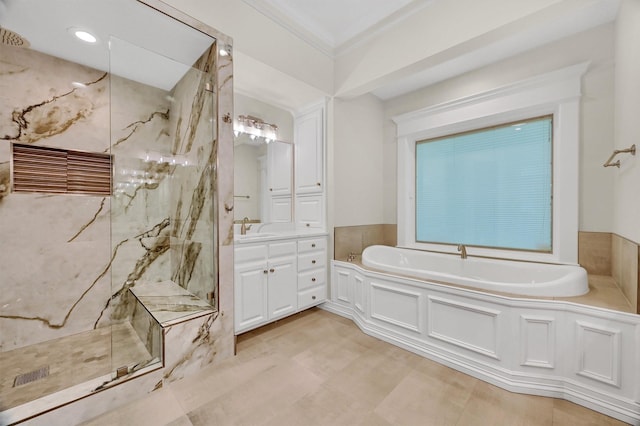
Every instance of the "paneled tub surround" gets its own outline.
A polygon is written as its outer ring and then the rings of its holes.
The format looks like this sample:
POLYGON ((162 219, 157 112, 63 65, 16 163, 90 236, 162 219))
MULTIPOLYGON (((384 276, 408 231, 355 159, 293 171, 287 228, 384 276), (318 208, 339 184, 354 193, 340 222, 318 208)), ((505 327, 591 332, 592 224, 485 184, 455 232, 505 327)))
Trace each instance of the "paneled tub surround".
POLYGON ((356 263, 333 260, 331 266, 331 299, 322 305, 323 309, 350 318, 366 333, 493 384, 514 392, 563 398, 632 424, 640 424, 640 316, 632 314, 560 300, 526 298, 488 293, 439 282, 372 270, 356 263))
POLYGON ((235 335, 242 333, 320 304, 327 299, 327 233, 304 229, 283 231, 282 225, 274 224, 276 226, 264 225, 260 232, 249 233, 245 235, 236 234, 235 247, 234 281, 235 311, 235 335))

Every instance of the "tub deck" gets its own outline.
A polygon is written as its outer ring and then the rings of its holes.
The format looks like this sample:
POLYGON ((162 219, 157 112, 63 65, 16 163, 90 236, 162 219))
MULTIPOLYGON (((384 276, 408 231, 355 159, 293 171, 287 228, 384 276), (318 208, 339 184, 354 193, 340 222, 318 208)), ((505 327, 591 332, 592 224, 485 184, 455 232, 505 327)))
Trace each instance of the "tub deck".
MULTIPOLYGON (((443 283, 454 287, 467 288, 492 294, 529 299, 537 299, 565 301, 614 310, 627 313, 635 313, 630 303, 624 295, 622 291, 613 278, 609 276, 593 275, 588 274, 589 293, 581 296, 569 297, 548 297, 517 295, 507 293, 488 290, 480 290, 476 288, 467 287, 449 283, 443 283)), ((361 256, 356 256, 356 258, 349 262, 357 265, 362 268, 388 274, 389 272, 368 267, 362 264, 361 256)), ((341 261, 348 262, 347 258, 342 259, 335 259, 341 261)), ((409 275, 406 277, 415 278, 409 275)))

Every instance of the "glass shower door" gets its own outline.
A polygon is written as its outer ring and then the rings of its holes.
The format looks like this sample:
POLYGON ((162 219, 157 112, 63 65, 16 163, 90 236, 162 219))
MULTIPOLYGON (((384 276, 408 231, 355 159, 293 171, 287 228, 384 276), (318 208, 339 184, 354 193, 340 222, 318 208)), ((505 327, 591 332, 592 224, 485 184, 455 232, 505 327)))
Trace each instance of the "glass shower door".
POLYGON ((112 325, 113 370, 123 375, 162 359, 161 328, 217 308, 217 290, 216 239, 214 221, 216 139, 214 77, 204 70, 212 69, 215 58, 215 43, 206 49, 191 64, 184 64, 123 40, 110 38, 111 111, 111 154, 113 158, 113 190, 111 216, 111 229, 113 257, 111 268, 112 297, 109 315, 112 325))

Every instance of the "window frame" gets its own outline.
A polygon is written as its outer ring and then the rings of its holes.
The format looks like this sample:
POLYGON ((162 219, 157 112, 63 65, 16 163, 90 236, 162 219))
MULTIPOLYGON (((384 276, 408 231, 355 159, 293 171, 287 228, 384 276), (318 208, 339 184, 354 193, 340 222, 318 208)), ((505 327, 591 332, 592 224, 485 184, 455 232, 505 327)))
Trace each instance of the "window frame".
POLYGON ((496 125, 502 123, 519 121, 532 117, 549 115, 553 116, 552 193, 554 207, 552 213, 552 230, 553 236, 551 253, 534 252, 477 247, 469 250, 469 255, 540 262, 577 264, 580 121, 581 80, 588 67, 588 63, 581 63, 467 97, 413 111, 393 118, 397 126, 397 202, 398 246, 413 249, 451 253, 457 253, 457 244, 433 244, 416 241, 415 226, 415 144, 419 141, 496 125))
MULTIPOLYGON (((545 120, 550 120, 551 128, 551 142, 550 146, 551 152, 551 167, 550 171, 551 183, 551 197, 550 201, 551 207, 550 230, 549 228, 551 247, 553 247, 553 210, 555 207, 553 200, 553 162, 554 136, 553 131, 554 119, 552 113, 540 116, 530 117, 524 119, 495 124, 493 125, 445 135, 416 141, 414 145, 414 159, 415 157, 414 166, 417 170, 418 163, 417 158, 418 149, 419 145, 470 134, 497 129, 509 127, 519 123, 540 121, 545 120)), ((466 244, 466 247, 506 250, 539 253, 551 253, 553 250, 540 250, 499 246, 470 244, 466 244)), ((458 244, 454 242, 430 241, 418 239, 418 230, 417 222, 418 204, 415 202, 415 211, 414 218, 415 240, 417 243, 432 244, 443 244, 447 245, 458 244)), ((417 182, 418 174, 414 172, 414 192, 416 201, 418 197, 417 188, 417 182)))

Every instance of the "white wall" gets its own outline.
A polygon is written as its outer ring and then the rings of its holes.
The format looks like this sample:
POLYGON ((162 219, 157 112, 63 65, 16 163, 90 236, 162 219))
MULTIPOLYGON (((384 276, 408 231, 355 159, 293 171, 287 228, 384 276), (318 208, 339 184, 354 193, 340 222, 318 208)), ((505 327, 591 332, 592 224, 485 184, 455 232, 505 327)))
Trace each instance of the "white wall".
MULTIPOLYGON (((634 144, 640 149, 640 133, 638 125, 640 118, 640 0, 623 0, 620 9, 616 28, 615 41, 615 109, 616 113, 615 128, 615 149, 625 149, 634 144)), ((640 244, 640 151, 634 158, 628 154, 621 154, 619 158, 622 164, 620 169, 610 167, 610 172, 614 177, 614 221, 613 232, 640 244)))
POLYGON ((329 170, 333 170, 333 189, 330 195, 334 226, 345 226, 383 223, 383 190, 385 177, 383 173, 383 134, 384 112, 382 102, 372 95, 365 95, 348 101, 335 99, 333 103, 332 143, 329 170))
MULTIPOLYGON (((580 231, 610 231, 612 226, 613 174, 601 166, 610 154, 613 146, 613 47, 614 25, 608 24, 533 50, 517 56, 389 101, 385 102, 385 140, 384 173, 387 177, 395 174, 396 160, 388 147, 395 144, 395 126, 390 121, 392 116, 481 92, 543 73, 588 60, 591 64, 583 81, 581 145, 580 160, 581 165, 580 222, 580 231)), ((385 193, 384 206, 396 206, 396 192, 390 190, 385 193)), ((386 220, 391 215, 387 207, 386 220)))
POLYGON ((240 51, 252 58, 289 75, 325 93, 333 93, 333 59, 320 52, 275 23, 241 0, 164 0, 164 2, 233 38, 234 51, 240 51))

